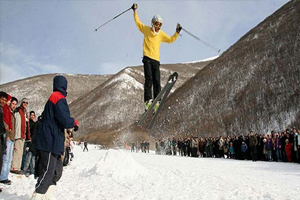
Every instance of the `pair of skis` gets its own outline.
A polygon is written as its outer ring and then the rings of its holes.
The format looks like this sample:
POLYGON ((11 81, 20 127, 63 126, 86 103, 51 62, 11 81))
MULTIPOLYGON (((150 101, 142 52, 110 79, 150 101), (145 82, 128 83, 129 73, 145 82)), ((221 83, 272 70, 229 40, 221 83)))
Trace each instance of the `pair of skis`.
POLYGON ((150 114, 154 113, 154 109, 155 105, 159 100, 160 102, 159 106, 151 120, 148 126, 148 129, 151 129, 153 126, 159 113, 161 109, 165 103, 168 96, 172 88, 176 82, 178 78, 178 74, 179 73, 175 72, 174 73, 170 75, 166 84, 164 87, 152 103, 150 107, 142 116, 139 122, 138 121, 138 126, 142 126, 147 118, 150 114), (161 102, 160 100, 161 98, 161 102))

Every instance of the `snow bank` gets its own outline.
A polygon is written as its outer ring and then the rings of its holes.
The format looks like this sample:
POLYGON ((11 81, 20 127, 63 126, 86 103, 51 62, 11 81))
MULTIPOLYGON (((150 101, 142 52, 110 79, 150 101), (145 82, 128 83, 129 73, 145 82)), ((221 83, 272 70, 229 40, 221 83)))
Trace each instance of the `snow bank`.
MULTIPOLYGON (((100 150, 89 144, 89 152, 83 152, 81 147, 75 146, 74 151, 75 157, 71 164, 64 168, 62 179, 58 183, 54 195, 57 200, 130 200, 138 200, 142 199, 153 200, 189 199, 190 200, 251 200, 299 200, 300 188, 296 186, 299 184, 300 172, 300 165, 293 163, 261 162, 244 161, 216 158, 196 158, 176 156, 156 155, 152 152, 148 153, 138 153, 122 150, 100 150)), ((33 177, 18 176, 10 174, 9 179, 12 179, 12 186, 2 185, 3 191, 0 195, 0 199, 11 200, 28 200, 32 195, 36 181, 33 177)))
POLYGON ((104 177, 117 179, 114 181, 125 181, 125 182, 130 179, 134 180, 140 178, 148 174, 148 171, 135 161, 130 154, 126 153, 122 150, 116 150, 110 149, 100 158, 99 162, 95 164, 95 166, 90 169, 88 173, 88 174, 93 175, 95 174, 104 177))
POLYGON ((218 55, 219 56, 215 56, 201 60, 186 62, 182 63, 184 64, 195 63, 200 62, 204 62, 214 60, 220 56, 218 55))

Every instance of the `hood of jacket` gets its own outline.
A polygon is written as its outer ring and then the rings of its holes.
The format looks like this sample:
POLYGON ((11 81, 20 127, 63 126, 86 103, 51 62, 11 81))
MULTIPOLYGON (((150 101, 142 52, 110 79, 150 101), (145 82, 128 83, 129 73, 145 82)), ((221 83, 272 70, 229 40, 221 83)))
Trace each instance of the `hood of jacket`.
POLYGON ((62 93, 66 98, 67 94, 67 80, 64 76, 58 75, 60 76, 55 76, 53 82, 53 91, 58 91, 62 93))

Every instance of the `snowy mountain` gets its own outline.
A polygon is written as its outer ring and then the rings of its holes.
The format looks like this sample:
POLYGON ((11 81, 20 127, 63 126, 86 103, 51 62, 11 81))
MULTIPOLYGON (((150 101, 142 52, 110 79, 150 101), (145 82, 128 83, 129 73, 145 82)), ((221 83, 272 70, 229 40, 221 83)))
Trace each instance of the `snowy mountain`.
MULTIPOLYGON (((141 116, 144 111, 143 94, 144 75, 142 66, 136 67, 128 67, 118 73, 85 95, 85 98, 81 98, 75 101, 69 106, 72 113, 80 122, 80 130, 77 135, 94 142, 109 145, 111 141, 124 136, 126 139, 130 135, 134 134, 136 126, 135 123, 141 116), (126 135, 121 136, 122 132, 126 135)), ((179 79, 171 92, 172 92, 186 81, 192 77, 201 69, 211 61, 207 61, 205 62, 201 62, 185 64, 179 64, 161 65, 161 78, 162 86, 165 84, 170 74, 176 71, 179 73, 179 79)))
POLYGON ((300 109, 299 104, 300 98, 300 2, 295 0, 289 2, 250 31, 219 57, 206 66, 176 91, 165 105, 152 132, 157 136, 174 134, 179 135, 185 135, 190 134, 206 136, 226 134, 247 134, 251 130, 261 133, 267 133, 273 130, 278 131, 295 126, 300 127, 300 109))
MULTIPOLYGON (((44 75, 41 75, 28 78, 4 84, 0 85, 0 91, 4 91, 11 95, 16 97, 20 101, 25 97, 29 99, 28 111, 34 110, 39 116, 42 112, 45 104, 53 90, 53 79, 57 74, 48 74, 44 75)), ((68 82, 68 93, 67 100, 69 104, 91 90, 98 86, 111 77, 111 75, 82 75, 62 74, 67 78, 68 82)))
MULTIPOLYGON (((118 133, 128 133, 132 130, 131 126, 138 120, 144 111, 143 96, 143 86, 144 78, 142 65, 137 67, 128 67, 114 75, 77 75, 63 74, 68 79, 68 93, 67 100, 70 106, 71 115, 75 117, 80 122, 80 129, 75 136, 95 142, 101 142, 102 144, 111 145, 114 140, 120 137, 118 133)), ((1 85, 0 90, 5 91, 21 100, 24 96, 29 99, 29 110, 35 110, 38 116, 43 110, 43 108, 49 96, 52 92, 53 83, 53 79, 56 74, 48 74, 28 78, 1 85)), ((201 69, 209 63, 211 59, 207 61, 201 61, 183 64, 173 64, 161 65, 161 74, 162 86, 166 83, 168 76, 176 70, 179 74, 179 79, 171 92, 172 92, 187 80, 192 77, 201 69)))

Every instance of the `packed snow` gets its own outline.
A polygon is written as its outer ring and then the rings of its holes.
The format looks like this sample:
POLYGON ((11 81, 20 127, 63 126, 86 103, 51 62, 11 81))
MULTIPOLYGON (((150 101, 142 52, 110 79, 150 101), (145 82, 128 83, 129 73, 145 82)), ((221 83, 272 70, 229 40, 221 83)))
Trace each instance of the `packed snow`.
POLYGON ((195 61, 185 62, 183 63, 186 64, 193 63, 202 62, 211 61, 216 59, 220 56, 218 55, 216 56, 211 57, 204 59, 195 61))
MULTIPOLYGON (((300 178, 300 165, 295 163, 259 162, 234 160, 221 158, 197 158, 176 156, 158 155, 150 151, 150 153, 132 152, 121 149, 115 149, 103 150, 93 145, 89 145, 89 151, 83 152, 81 146, 74 146, 74 152, 75 158, 68 166, 64 167, 63 175, 56 188, 53 196, 58 200, 74 200, 78 199, 103 200, 113 200, 120 199, 124 200, 141 199, 161 199, 165 200, 174 199, 187 199, 191 200, 208 199, 230 200, 239 199, 273 199, 279 200, 288 199, 292 200, 300 199, 300 187, 298 187, 300 178)), ((3 191, 0 195, 0 199, 11 200, 28 200, 32 195, 36 182, 33 176, 16 175, 10 174, 9 178, 12 182, 11 186, 5 185, 1 185, 3 191)))
POLYGON ((115 82, 120 81, 121 83, 121 88, 123 88, 124 90, 124 88, 128 89, 132 87, 132 86, 136 89, 143 89, 143 84, 140 83, 134 79, 134 78, 127 74, 129 72, 130 72, 129 69, 126 69, 125 72, 128 72, 126 73, 121 73, 119 76, 107 83, 106 83, 105 87, 106 87, 113 84, 115 82))

